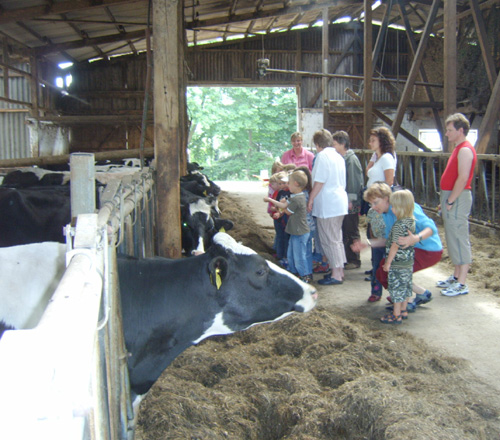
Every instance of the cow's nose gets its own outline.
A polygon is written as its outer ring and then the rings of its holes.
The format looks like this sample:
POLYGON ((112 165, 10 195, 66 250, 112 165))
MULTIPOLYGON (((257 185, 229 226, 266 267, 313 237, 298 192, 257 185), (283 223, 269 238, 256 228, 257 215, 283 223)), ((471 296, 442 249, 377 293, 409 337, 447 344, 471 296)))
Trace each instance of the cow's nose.
POLYGON ((311 295, 314 300, 317 301, 318 299, 318 295, 317 291, 313 291, 315 292, 311 294, 313 295, 311 295))

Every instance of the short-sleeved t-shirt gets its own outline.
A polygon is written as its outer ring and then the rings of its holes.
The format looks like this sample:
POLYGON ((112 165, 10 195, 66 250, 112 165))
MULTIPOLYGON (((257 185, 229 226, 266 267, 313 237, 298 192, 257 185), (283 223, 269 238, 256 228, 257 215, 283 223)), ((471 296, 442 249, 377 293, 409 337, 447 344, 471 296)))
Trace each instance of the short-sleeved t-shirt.
POLYGON ((307 203, 305 194, 303 192, 296 194, 291 194, 288 205, 287 210, 293 213, 289 217, 285 232, 291 235, 303 235, 309 232, 310 229, 307 223, 307 203))
POLYGON ((384 153, 373 165, 368 172, 368 179, 367 186, 368 188, 376 182, 379 181, 385 182, 385 170, 391 169, 396 170, 396 158, 390 153, 384 153))
MULTIPOLYGON (((392 243, 397 242, 400 237, 404 237, 409 235, 409 232, 415 233, 415 220, 412 218, 397 219, 391 229, 386 244, 386 254, 388 254, 392 243)), ((413 267, 414 261, 414 245, 404 249, 400 246, 390 267, 405 268, 413 267)))
POLYGON ((367 214, 367 218, 370 225, 372 234, 374 238, 386 238, 385 235, 386 225, 382 214, 377 213, 373 208, 370 208, 367 214))
POLYGON ((303 166, 307 166, 311 172, 314 158, 314 154, 310 151, 309 151, 302 147, 302 151, 300 155, 296 155, 293 148, 283 153, 281 160, 282 164, 294 164, 298 167, 303 166))

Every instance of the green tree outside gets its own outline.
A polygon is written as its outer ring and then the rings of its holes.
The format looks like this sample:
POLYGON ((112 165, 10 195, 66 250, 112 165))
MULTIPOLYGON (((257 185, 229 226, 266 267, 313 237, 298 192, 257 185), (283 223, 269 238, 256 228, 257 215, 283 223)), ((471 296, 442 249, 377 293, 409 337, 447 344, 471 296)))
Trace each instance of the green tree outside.
POLYGON ((270 170, 272 163, 281 157, 282 153, 290 148, 290 135, 297 130, 297 96, 294 88, 267 87, 263 88, 221 87, 190 87, 187 94, 188 114, 191 123, 188 148, 190 161, 198 163, 204 167, 204 171, 212 180, 248 180, 264 169, 270 170))

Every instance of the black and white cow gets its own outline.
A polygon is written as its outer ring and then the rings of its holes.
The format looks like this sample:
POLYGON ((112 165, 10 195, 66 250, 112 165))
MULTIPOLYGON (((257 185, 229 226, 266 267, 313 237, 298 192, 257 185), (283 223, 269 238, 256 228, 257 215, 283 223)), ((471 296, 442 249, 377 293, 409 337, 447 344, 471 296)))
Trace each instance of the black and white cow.
POLYGON ((128 361, 131 388, 138 396, 146 393, 164 370, 183 350, 210 336, 228 334, 245 329, 255 324, 279 320, 293 312, 307 312, 315 306, 317 295, 315 289, 274 264, 264 259, 249 248, 235 242, 228 234, 219 233, 213 238, 214 244, 205 254, 196 257, 174 260, 162 258, 138 259, 130 258, 120 259, 118 266, 125 338, 127 349, 130 354, 128 361))
POLYGON ((197 170, 189 172, 187 175, 181 177, 180 180, 181 187, 199 196, 217 196, 221 193, 221 188, 207 177, 206 175, 197 170))
POLYGON ((37 187, 17 189, 0 187, 0 247, 5 247, 47 241, 65 242, 63 227, 71 221, 70 196, 70 189, 67 185, 51 187, 37 187))
MULTIPOLYGON (((47 241, 65 242, 63 227, 71 221, 69 172, 55 172, 35 167, 31 167, 11 172, 5 176, 4 181, 0 188, 0 247, 47 241)), ((190 180, 185 183, 181 182, 181 198, 182 244, 186 255, 201 253, 210 246, 213 235, 220 230, 228 231, 234 226, 230 220, 221 219, 217 204, 217 197, 212 194, 220 192, 219 188, 198 171, 194 180, 190 180), (195 194, 184 188, 186 186, 200 193, 208 191, 213 195, 205 196, 195 194)), ((137 167, 112 164, 108 164, 105 171, 96 172, 96 201, 99 194, 98 187, 107 183, 111 180, 137 171, 137 167)))
MULTIPOLYGON (((130 354, 128 364, 131 387, 135 395, 139 396, 147 392, 167 366, 185 349, 211 336, 228 334, 245 329, 253 325, 278 320, 294 312, 308 312, 315 306, 317 295, 315 289, 274 264, 264 259, 252 250, 237 243, 228 234, 220 233, 214 237, 214 244, 207 253, 196 257, 173 260, 158 257, 145 259, 118 257, 118 268, 125 343, 130 354)), ((40 311, 44 310, 50 297, 47 293, 61 277, 60 272, 65 266, 64 245, 56 243, 43 243, 16 247, 15 254, 1 280, 0 294, 11 297, 10 302, 0 297, 0 321, 12 328, 26 328, 39 320, 40 311), (12 277, 18 287, 20 278, 27 283, 20 289, 6 284, 12 277)), ((0 250, 6 254, 14 248, 0 250)))
POLYGON ((218 232, 231 230, 234 226, 232 221, 220 218, 220 213, 215 196, 208 196, 204 197, 193 194, 186 190, 181 186, 180 196, 181 206, 181 217, 182 247, 186 256, 202 254, 211 245, 213 236, 218 232))

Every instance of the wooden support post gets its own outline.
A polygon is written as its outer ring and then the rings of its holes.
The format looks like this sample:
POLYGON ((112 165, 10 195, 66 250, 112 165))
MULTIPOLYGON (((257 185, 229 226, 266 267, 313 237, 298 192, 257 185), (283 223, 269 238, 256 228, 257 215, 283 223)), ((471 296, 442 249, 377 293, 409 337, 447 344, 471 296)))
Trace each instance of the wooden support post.
POLYGON ((498 75, 484 116, 479 129, 479 139, 476 145, 477 154, 485 154, 497 121, 500 110, 500 75, 498 75))
MULTIPOLYGON (((449 115, 456 112, 457 98, 456 88, 457 82, 457 35, 456 0, 446 0, 444 4, 444 70, 443 74, 444 78, 444 114, 445 118, 449 115)), ((443 149, 451 151, 454 147, 451 143, 448 145, 447 139, 443 139, 443 149)))
POLYGON ((477 0, 469 0, 478 38, 480 44, 482 55, 491 89, 493 90, 496 79, 496 69, 490 46, 488 42, 484 20, 477 0))
POLYGON ((35 119, 32 123, 32 128, 30 131, 30 148, 32 157, 39 157, 40 148, 39 147, 39 140, 40 136, 39 125, 39 121, 35 118, 38 118, 39 114, 39 93, 38 70, 38 59, 34 56, 30 56, 31 79, 30 83, 31 93, 31 100, 32 108, 31 106, 30 116, 35 119))
MULTIPOLYGON (((323 27, 322 28, 322 62, 323 60, 322 72, 327 75, 328 71, 329 45, 329 23, 328 8, 324 8, 322 12, 323 27)), ((322 87, 323 109, 323 127, 328 129, 329 109, 328 77, 324 76, 322 78, 322 87)))
POLYGON ((375 68, 382 46, 384 43, 389 23, 390 18, 390 14, 392 9, 393 0, 388 0, 386 7, 386 12, 385 10, 384 18, 379 30, 373 51, 372 60, 372 76, 375 68))
MULTIPOLYGON (((9 89, 9 69, 4 67, 2 70, 3 70, 3 79, 4 97, 8 99, 10 94, 9 89)), ((7 38, 5 37, 3 38, 2 51, 2 60, 5 64, 9 64, 9 60, 8 47, 7 38)))
POLYGON ((179 63, 183 63, 178 50, 180 45, 178 27, 183 26, 182 3, 178 0, 153 0, 154 86, 154 114, 155 156, 157 163, 157 218, 158 252, 160 256, 172 258, 180 258, 181 254, 180 190, 179 150, 181 139, 179 121, 179 63))
POLYGON ((373 68, 372 57, 373 36, 372 33, 372 0, 364 0, 364 12, 365 10, 364 26, 364 92, 363 96, 364 100, 364 120, 363 141, 365 146, 368 145, 369 134, 372 127, 373 88, 372 77, 373 68))
MULTIPOLYGON (((416 53, 418 46, 415 40, 414 34, 412 29, 410 23, 404 4, 398 3, 399 10, 404 23, 407 36, 414 57, 416 53)), ((436 107, 432 107, 433 114, 435 123, 437 128, 442 142, 443 141, 444 133, 443 127, 439 113, 438 109, 436 107)), ((430 103, 435 104, 435 99, 431 87, 425 85, 425 91, 430 103)), ((423 82, 428 82, 428 78, 424 67, 422 63, 420 70, 421 77, 423 82)))
POLYGON ((178 47, 180 62, 178 63, 179 87, 179 116, 180 134, 179 157, 179 167, 181 175, 185 175, 187 172, 187 160, 188 162, 187 153, 188 126, 187 103, 187 75, 184 62, 185 56, 185 50, 187 46, 186 34, 183 25, 178 26, 179 47, 178 47))
POLYGON ((414 57, 413 61, 401 98, 392 127, 393 134, 396 137, 400 129, 404 114, 407 108, 416 79, 419 72, 426 47, 440 4, 440 0, 433 0, 433 3, 429 12, 429 15, 420 40, 419 45, 414 57))

